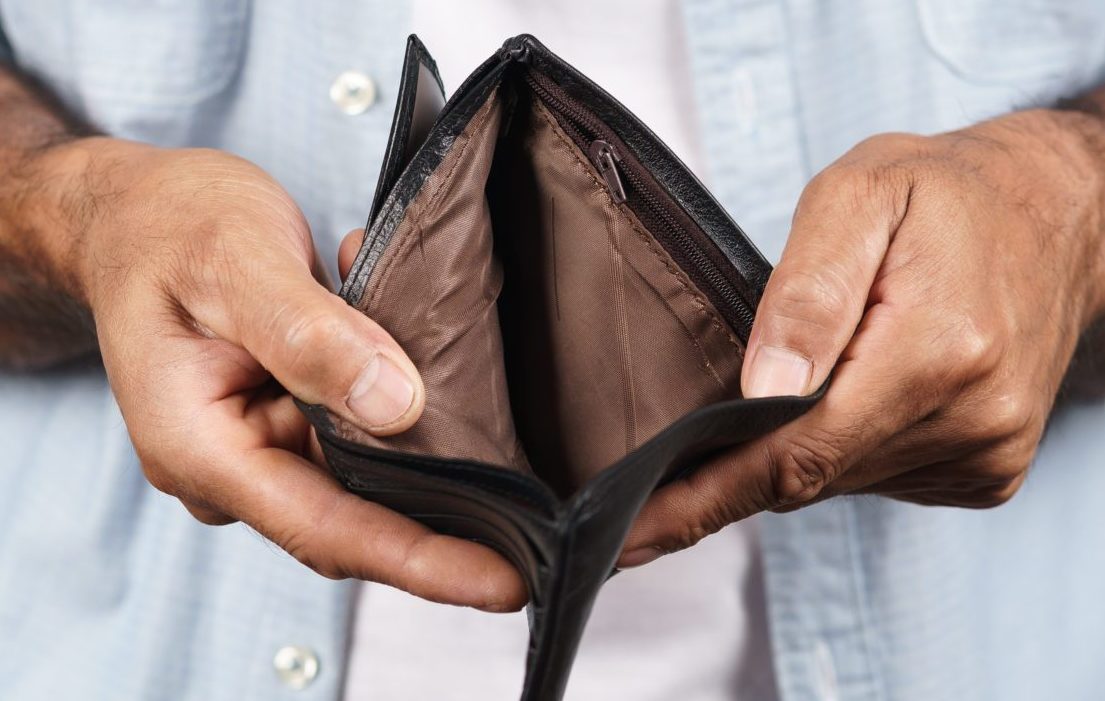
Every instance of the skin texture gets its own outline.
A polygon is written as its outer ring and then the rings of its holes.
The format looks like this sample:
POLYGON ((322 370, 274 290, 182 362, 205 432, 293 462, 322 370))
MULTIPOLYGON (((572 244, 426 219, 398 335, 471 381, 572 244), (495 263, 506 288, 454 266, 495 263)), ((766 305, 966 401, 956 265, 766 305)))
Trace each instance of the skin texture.
MULTIPOLYGON (((0 70, 0 363, 23 368, 48 365, 98 348, 145 472, 154 486, 179 498, 198 519, 213 524, 242 520, 324 575, 386 582, 428 599, 497 610, 517 609, 526 600, 522 581, 505 561, 481 546, 433 534, 420 525, 344 492, 319 466, 318 446, 284 388, 381 435, 409 428, 421 412, 423 391, 409 359, 380 328, 339 301, 321 285, 308 225, 288 195, 257 167, 224 153, 202 150, 167 150, 101 137, 86 137, 41 95, 0 70), (384 359, 410 380, 404 402, 393 401, 402 383, 391 377, 389 399, 358 402, 356 389, 376 383, 384 359)), ((1009 500, 1022 483, 1077 345, 1102 310, 1102 215, 1105 127, 1093 111, 1103 100, 1091 95, 1084 112, 1027 111, 940 136, 883 135, 863 142, 812 181, 800 200, 788 246, 765 294, 749 344, 743 378, 746 396, 809 393, 833 373, 828 395, 806 417, 714 461, 654 495, 628 539, 622 566, 641 565, 761 510, 790 510, 837 494, 877 493, 922 504, 987 507, 1009 500)), ((355 233, 342 247, 346 269, 358 239, 355 233)))
POLYGON ((483 546, 435 534, 419 524, 344 491, 324 469, 311 429, 288 394, 323 404, 374 434, 387 435, 411 426, 422 411, 424 391, 412 363, 385 332, 324 287, 306 219, 285 191, 258 167, 223 152, 201 149, 171 150, 96 136, 80 138, 31 87, 0 74, 0 358, 8 367, 42 367, 97 348, 146 476, 155 487, 178 498, 200 522, 223 525, 240 519, 324 576, 384 582, 431 600, 501 611, 520 608, 527 598, 521 578, 507 562, 483 546))
POLYGON ((726 525, 765 510, 788 511, 840 494, 875 493, 919 504, 982 508, 1006 503, 1022 485, 1080 337, 1102 313, 1105 129, 1097 115, 1034 109, 934 137, 890 134, 865 140, 812 180, 799 200, 786 250, 767 287, 750 340, 741 383, 747 396, 809 394, 832 373, 832 383, 824 399, 805 416, 771 434, 724 455, 687 477, 662 489, 648 502, 627 542, 620 564, 632 567, 689 546, 726 525))

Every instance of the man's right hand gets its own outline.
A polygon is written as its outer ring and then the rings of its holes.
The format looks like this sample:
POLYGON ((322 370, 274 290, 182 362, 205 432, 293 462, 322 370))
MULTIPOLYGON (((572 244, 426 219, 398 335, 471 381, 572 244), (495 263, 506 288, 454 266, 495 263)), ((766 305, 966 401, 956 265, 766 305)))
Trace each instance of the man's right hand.
POLYGON ((42 246, 55 268, 92 312, 107 374, 147 477, 155 487, 180 499, 194 516, 209 525, 243 521, 324 576, 351 577, 393 585, 426 599, 493 610, 513 610, 525 603, 525 588, 514 568, 488 548, 435 533, 409 519, 346 492, 318 463, 318 449, 309 427, 288 394, 322 405, 375 435, 389 435, 408 429, 423 411, 424 391, 415 367, 388 333, 324 288, 307 223, 290 196, 258 167, 219 151, 162 149, 98 136, 47 149, 36 164, 41 173, 72 188, 64 210, 78 236, 42 246))

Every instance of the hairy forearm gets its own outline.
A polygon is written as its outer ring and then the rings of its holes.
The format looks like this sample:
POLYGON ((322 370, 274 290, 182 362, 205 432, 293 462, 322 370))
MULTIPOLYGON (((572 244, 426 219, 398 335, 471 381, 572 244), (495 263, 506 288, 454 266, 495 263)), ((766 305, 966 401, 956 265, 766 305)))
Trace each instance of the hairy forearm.
MULTIPOLYGON (((1083 166, 1088 163, 1092 173, 1083 172, 1080 179, 1091 178, 1096 181, 1105 182, 1105 118, 1105 86, 1073 98, 1060 100, 1051 113, 1059 117, 1056 121, 1058 129, 1062 130, 1074 135, 1081 148, 1076 150, 1085 155, 1083 166)), ((1105 235, 1105 221, 1086 221, 1088 235, 1101 237, 1105 235)), ((1099 202, 1086 210, 1094 212, 1105 212, 1105 192, 1095 191, 1099 202)), ((1071 169, 1078 170, 1072 162, 1071 169)), ((1098 309, 1097 312, 1105 312, 1105 309, 1098 309)), ((1105 300, 1105 294, 1100 296, 1105 300)))
MULTIPOLYGON (((1105 396, 1105 310, 1098 309, 1095 317, 1083 333, 1063 383, 1059 399, 1069 401, 1098 400, 1105 396)), ((1057 106, 1059 110, 1070 113, 1073 118, 1072 125, 1081 135, 1088 150, 1100 165, 1101 169, 1105 171, 1105 86, 1079 96, 1061 101, 1057 106)), ((1105 236, 1105 223, 1091 223, 1090 235, 1105 236)), ((1101 199, 1105 200, 1104 192, 1101 199)))
POLYGON ((47 153, 88 133, 31 82, 0 67, 0 367, 34 368, 47 366, 90 352, 96 347, 93 325, 67 260, 76 254, 81 233, 68 210, 76 206, 72 178, 47 168, 47 153))

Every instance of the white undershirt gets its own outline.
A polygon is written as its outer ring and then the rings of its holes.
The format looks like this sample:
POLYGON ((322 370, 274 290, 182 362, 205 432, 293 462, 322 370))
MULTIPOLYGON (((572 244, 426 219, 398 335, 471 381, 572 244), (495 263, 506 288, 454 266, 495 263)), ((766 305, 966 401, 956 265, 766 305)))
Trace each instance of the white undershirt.
MULTIPOLYGON (((673 701, 769 701, 776 697, 766 636, 765 606, 754 519, 732 526, 688 550, 614 577, 600 594, 579 651, 566 696, 569 701, 673 701)), ((467 0, 463 2, 413 1, 414 29, 437 60, 448 94, 508 36, 529 32, 614 95, 645 122, 705 181, 710 180, 697 143, 691 80, 678 5, 674 0, 467 0)), ((510 701, 520 694, 528 631, 524 614, 497 615, 427 603, 388 587, 367 584, 360 587, 344 701, 510 701)))

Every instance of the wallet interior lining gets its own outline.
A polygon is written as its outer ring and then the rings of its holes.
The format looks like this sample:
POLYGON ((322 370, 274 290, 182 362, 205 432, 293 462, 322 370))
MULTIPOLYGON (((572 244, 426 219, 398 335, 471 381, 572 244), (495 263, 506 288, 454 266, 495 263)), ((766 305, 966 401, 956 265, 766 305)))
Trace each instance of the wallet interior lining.
POLYGON ((408 452, 474 460, 535 473, 560 493, 569 493, 692 409, 738 395, 743 346, 716 309, 626 204, 616 202, 595 167, 546 105, 519 84, 494 90, 413 198, 374 267, 357 307, 380 323, 401 343, 423 374, 428 399, 422 419, 408 432, 380 440, 336 420, 340 434, 358 442, 408 452))

